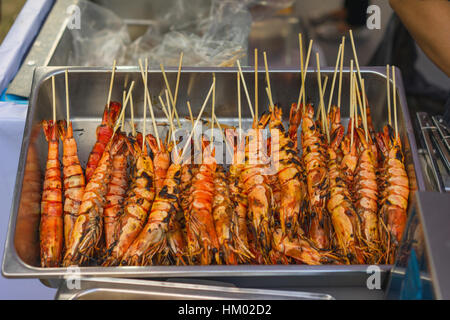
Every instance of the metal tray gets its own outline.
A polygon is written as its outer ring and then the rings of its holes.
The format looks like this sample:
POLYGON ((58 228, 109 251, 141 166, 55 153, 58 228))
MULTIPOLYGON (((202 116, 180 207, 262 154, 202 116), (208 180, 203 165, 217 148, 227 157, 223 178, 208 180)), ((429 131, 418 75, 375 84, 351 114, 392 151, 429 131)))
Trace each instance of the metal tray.
MULTIPOLYGON (((57 97, 57 118, 65 118, 64 67, 42 67, 36 69, 32 94, 25 127, 2 269, 4 276, 16 278, 34 278, 45 279, 47 285, 56 286, 69 273, 66 268, 40 268, 38 263, 39 249, 38 234, 39 216, 33 208, 39 208, 40 185, 35 176, 44 172, 47 149, 40 125, 41 120, 51 118, 51 76, 55 74, 57 97)), ((314 266, 300 265, 240 265, 236 266, 161 266, 139 267, 83 267, 79 269, 80 276, 140 278, 197 277, 220 279, 248 287, 348 286, 366 286, 367 275, 367 265, 336 266, 332 265, 314 266)), ((106 101, 110 75, 109 68, 92 68, 70 67, 69 71, 71 115, 75 131, 81 162, 85 163, 95 139, 95 129, 98 124, 106 101)), ((219 121, 237 126, 236 87, 236 70, 231 68, 214 69, 183 68, 177 108, 181 119, 188 115, 185 103, 188 97, 193 107, 193 111, 196 115, 211 83, 211 72, 215 72, 218 86, 216 90, 216 113, 219 121)), ((406 162, 412 193, 417 189, 424 190, 423 176, 417 154, 417 150, 400 74, 397 69, 399 132, 404 148, 406 162)), ((364 68, 360 69, 367 85, 367 96, 371 104, 374 123, 378 130, 387 120, 384 68, 364 68)), ((278 69, 269 71, 274 101, 279 103, 287 117, 290 104, 298 98, 300 72, 292 69, 278 69)), ((129 81, 136 80, 134 94, 136 122, 142 117, 143 85, 137 67, 118 67, 112 98, 121 100, 123 84, 127 77, 129 81)), ((160 71, 150 70, 149 75, 150 91, 154 100, 163 91, 164 83, 160 71)), ((318 102, 316 73, 311 68, 307 75, 307 94, 312 102, 318 102)), ((348 116, 349 70, 345 68, 343 80, 342 110, 344 122, 348 116)), ((243 69, 249 92, 253 93, 253 70, 243 69)), ((251 123, 246 101, 243 95, 242 102, 244 125, 251 123)), ((261 89, 259 93, 260 111, 265 110, 268 103, 266 96, 261 89)), ((167 69, 169 81, 173 84, 176 76, 176 69, 167 69)), ((260 69, 259 88, 265 88, 264 70, 260 69)), ((379 266, 383 280, 392 266, 379 266)), ((156 107, 155 116, 163 120, 163 112, 156 107)), ((322 73, 331 77, 333 69, 324 68, 322 73)))
POLYGON ((201 281, 195 284, 182 282, 158 281, 126 279, 96 278, 92 279, 86 278, 80 280, 78 288, 74 288, 63 285, 58 289, 55 299, 60 300, 176 300, 180 299, 185 300, 222 300, 226 299, 261 300, 331 300, 335 299, 331 295, 319 293, 295 291, 267 290, 239 288, 218 282, 206 281, 201 281))

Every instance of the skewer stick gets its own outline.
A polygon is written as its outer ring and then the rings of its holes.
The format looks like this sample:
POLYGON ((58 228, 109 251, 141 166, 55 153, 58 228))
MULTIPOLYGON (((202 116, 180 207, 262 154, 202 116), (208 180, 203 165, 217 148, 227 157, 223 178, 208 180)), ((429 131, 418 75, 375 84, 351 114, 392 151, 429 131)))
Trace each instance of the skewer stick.
POLYGON ((265 88, 269 101, 269 107, 272 111, 274 106, 272 98, 270 91, 268 87, 265 88))
MULTIPOLYGON (((255 76, 254 75, 255 81, 255 118, 257 122, 259 118, 258 107, 258 50, 259 49, 255 48, 254 52, 255 76)), ((240 87, 239 84, 238 87, 240 87)))
POLYGON ((322 87, 320 71, 320 62, 319 53, 316 53, 317 71, 317 75, 319 88, 320 102, 320 106, 322 114, 322 130, 326 132, 328 143, 330 142, 330 139, 328 127, 323 98, 323 94, 322 87))
MULTIPOLYGON (((147 105, 147 101, 149 104, 149 109, 151 114, 153 127, 155 132, 156 137, 159 150, 160 149, 161 149, 160 141, 155 119, 153 111, 153 108, 147 84, 148 76, 148 64, 147 66, 148 61, 147 59, 145 60, 146 66, 145 73, 142 64, 142 62, 139 58, 139 63, 141 74, 142 79, 144 84, 144 105, 145 109, 143 110, 146 110, 147 105)), ((145 122, 144 120, 144 124, 145 126, 145 122)))
MULTIPOLYGON (((303 34, 299 33, 299 53, 300 62, 301 80, 301 84, 303 84, 303 79, 305 71, 304 67, 303 46, 303 42, 302 35, 303 34)), ((305 87, 301 86, 301 90, 299 95, 299 99, 300 101, 300 96, 303 94, 301 93, 304 88, 305 87)), ((297 105, 301 104, 299 100, 297 105)))
POLYGON ((56 125, 56 102, 55 85, 55 78, 56 77, 52 76, 52 112, 53 124, 56 125))
MULTIPOLYGON (((358 88, 359 87, 355 86, 355 94, 357 98, 358 104, 360 108, 360 112, 362 117, 363 128, 364 128, 366 135, 366 139, 367 137, 367 125, 366 116, 363 104, 361 97, 361 93, 358 88)), ((362 84, 364 81, 364 79, 361 80, 363 81, 362 84)), ((365 100, 364 103, 365 105, 365 100)))
MULTIPOLYGON (((325 76, 325 78, 322 86, 323 90, 322 94, 323 98, 324 99, 326 91, 327 86, 328 76, 325 76)), ((318 120, 320 116, 321 118, 321 108, 319 107, 318 113, 316 119, 317 120, 318 120)))
POLYGON ((338 99, 338 108, 342 107, 341 106, 341 100, 342 82, 343 66, 344 56, 345 38, 345 36, 343 36, 341 46, 342 44, 341 53, 340 69, 339 80, 338 99))
POLYGON ((183 149, 181 156, 182 159, 188 147, 188 146, 196 127, 197 126, 205 107, 214 88, 215 84, 215 79, 213 79, 213 82, 207 95, 199 113, 192 129, 190 134, 188 138, 185 146, 183 149))
POLYGON ((135 82, 133 81, 132 81, 128 92, 126 96, 125 100, 123 104, 122 109, 117 122, 115 126, 114 125, 113 137, 120 124, 120 119, 125 116, 124 115, 126 107, 130 98, 130 96, 134 87, 135 82))
POLYGON ((367 107, 366 102, 365 87, 365 83, 364 79, 362 79, 362 83, 363 91, 362 89, 363 101, 364 119, 365 127, 366 131, 365 129, 366 137, 366 141, 368 141, 368 133, 367 116, 367 107))
POLYGON ((192 112, 191 106, 189 101, 187 101, 187 104, 189 112, 191 123, 192 127, 194 124, 194 120, 192 112))
POLYGON ((263 53, 265 66, 266 78, 267 86, 266 91, 268 90, 269 97, 270 103, 270 111, 273 111, 273 106, 274 108, 272 97, 272 93, 271 89, 269 73, 268 69, 267 56, 265 50, 263 53))
MULTIPOLYGON (((252 117, 255 121, 255 116, 250 98, 248 92, 244 76, 243 75, 241 67, 239 60, 236 61, 240 75, 244 89, 247 99, 247 100, 251 114, 252 114, 252 117)), ((257 119, 256 120, 257 122, 257 119)))
POLYGON ((392 71, 393 87, 392 94, 393 98, 394 116, 394 120, 395 128, 396 140, 398 137, 398 126, 397 119, 396 94, 396 83, 395 68, 396 67, 392 66, 392 71))
POLYGON ((176 106, 178 94, 179 84, 181 73, 182 64, 183 56, 184 55, 182 51, 180 54, 179 63, 177 74, 176 84, 174 98, 173 110, 172 111, 171 117, 173 120, 174 113, 178 111, 176 111, 176 106))
MULTIPOLYGON (((171 100, 172 105, 174 105, 174 98, 171 91, 169 83, 167 78, 163 64, 160 64, 160 68, 163 75, 164 80, 167 88, 169 92, 169 96, 171 100)), ((181 128, 181 124, 179 120, 178 115, 175 109, 175 116, 177 120, 177 125, 178 123, 179 128, 181 128)))
POLYGON ((222 138, 225 142, 226 147, 231 155, 233 155, 233 152, 231 147, 227 141, 227 140, 225 136, 224 132, 215 114, 216 113, 213 113, 213 117, 221 133, 222 137, 222 138))
POLYGON ((355 118, 354 116, 355 122, 355 128, 357 128, 359 127, 358 114, 358 108, 357 101, 356 97, 357 83, 356 75, 354 73, 353 78, 353 89, 352 96, 354 108, 355 118))
MULTIPOLYGON (((342 43, 339 47, 336 63, 334 72, 333 77, 331 89, 330 94, 327 111, 327 115, 330 111, 331 105, 333 97, 335 82, 337 73, 337 69, 340 61, 340 57, 342 50, 342 43)), ((325 93, 325 90, 324 91, 325 93)))
POLYGON ((242 137, 242 132, 241 134, 242 129, 242 125, 241 110, 241 98, 240 79, 240 75, 241 74, 237 73, 237 87, 238 105, 238 112, 239 130, 239 141, 241 141, 242 137))
POLYGON ((353 108, 354 110, 353 101, 353 87, 354 83, 353 78, 353 59, 351 59, 350 64, 350 92, 349 96, 350 98, 349 102, 350 106, 350 112, 351 132, 351 142, 350 146, 352 149, 353 143, 353 137, 355 121, 354 116, 355 118, 354 113, 353 108))
MULTIPOLYGON (((211 124, 211 145, 213 142, 213 138, 214 122, 213 115, 214 117, 215 107, 215 86, 213 87, 212 98, 212 107, 211 124)), ((216 80, 215 76, 215 73, 213 73, 213 80, 214 84, 216 80)))
POLYGON ((388 122, 391 127, 392 125, 391 111, 390 96, 390 68, 389 63, 386 67, 386 82, 387 96, 388 114, 388 122))
MULTIPOLYGON (((365 90, 366 89, 362 88, 362 78, 360 70, 359 63, 355 47, 352 30, 350 29, 349 31, 351 40, 352 48, 355 60, 358 77, 359 81, 359 85, 361 86, 361 90, 365 90)), ((358 88, 358 83, 356 85, 358 88)), ((364 94, 365 96, 365 93, 364 94)))
POLYGON ((113 63, 112 72, 111 76, 109 89, 107 101, 107 107, 109 110, 109 106, 110 104, 112 91, 114 80, 115 71, 116 67, 116 60, 114 59, 113 63))
POLYGON ((297 104, 297 110, 295 111, 298 111, 300 105, 300 101, 304 102, 303 103, 303 110, 304 112, 306 102, 305 83, 306 78, 307 70, 309 63, 310 56, 313 40, 310 40, 309 44, 308 49, 306 60, 304 67, 304 70, 303 75, 301 81, 301 87, 299 96, 297 104))
POLYGON ((130 104, 131 118, 131 122, 132 134, 134 138, 136 136, 136 132, 134 122, 134 110, 133 97, 131 94, 130 99, 130 104))
POLYGON ((164 113, 166 117, 168 120, 170 128, 170 132, 169 133, 174 143, 175 154, 176 153, 178 155, 177 145, 174 134, 175 130, 173 123, 173 119, 171 115, 171 113, 170 102, 168 93, 166 88, 165 93, 166 97, 167 109, 160 95, 159 97, 158 97, 164 113))
POLYGON ((69 108, 69 94, 68 77, 68 71, 66 68, 65 73, 65 81, 66 91, 66 108, 67 124, 67 128, 69 128, 70 115, 69 108))

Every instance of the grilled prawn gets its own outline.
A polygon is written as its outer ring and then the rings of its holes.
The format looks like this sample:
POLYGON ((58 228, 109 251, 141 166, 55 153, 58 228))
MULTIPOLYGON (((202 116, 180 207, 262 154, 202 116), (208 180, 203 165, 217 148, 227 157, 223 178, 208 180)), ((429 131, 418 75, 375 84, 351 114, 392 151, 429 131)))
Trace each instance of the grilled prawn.
POLYGON ((85 186, 85 180, 83 170, 80 164, 77 151, 77 143, 73 136, 73 130, 71 121, 67 127, 66 121, 58 121, 58 126, 61 139, 63 143, 63 155, 62 160, 63 166, 64 188, 64 231, 65 247, 68 248, 72 229, 78 216, 79 210, 84 192, 85 186))
POLYGON ((334 107, 331 111, 331 116, 334 129, 331 136, 332 140, 328 149, 328 153, 329 159, 328 163, 330 184, 329 189, 330 194, 327 206, 335 233, 337 247, 346 259, 348 263, 355 263, 364 264, 364 258, 359 247, 361 238, 359 220, 356 212, 350 197, 350 193, 348 187, 343 179, 343 174, 337 159, 336 149, 338 150, 344 135, 344 129, 340 124, 340 112, 338 108, 334 107))
POLYGON ((327 163, 326 146, 325 137, 320 131, 314 120, 314 110, 311 105, 307 105, 303 114, 302 131, 302 138, 303 160, 305 166, 309 203, 309 216, 308 226, 309 236, 313 242, 319 249, 330 248, 331 224, 330 218, 326 209, 326 201, 329 185, 327 163))
POLYGON ((86 165, 86 182, 88 182, 92 176, 101 158, 106 146, 109 142, 113 134, 114 125, 118 118, 121 108, 121 104, 117 102, 111 102, 109 106, 106 106, 104 111, 101 125, 97 127, 96 133, 97 139, 91 152, 89 156, 88 161, 86 165))
POLYGON ((112 163, 114 155, 117 154, 124 144, 124 140, 120 136, 116 136, 113 140, 112 138, 106 147, 95 171, 85 188, 78 216, 73 228, 68 248, 64 257, 64 266, 67 267, 73 264, 82 265, 92 259, 94 251, 98 245, 103 229, 103 212, 106 200, 105 199, 108 189, 108 185, 111 179, 112 163))
POLYGON ((368 263, 377 263, 379 256, 379 246, 378 217, 378 190, 376 172, 376 166, 377 160, 372 152, 373 148, 373 144, 370 135, 368 135, 368 141, 365 140, 365 134, 361 127, 356 129, 361 147, 361 150, 355 174, 355 206, 361 221, 361 234, 368 249, 368 258, 366 258, 368 263))
POLYGON ((403 155, 399 138, 395 138, 394 132, 390 126, 386 126, 377 140, 384 157, 384 170, 382 179, 384 183, 379 220, 379 230, 382 248, 386 254, 386 263, 394 263, 395 254, 400 242, 406 223, 409 192, 409 180, 405 168, 403 155))
POLYGON ((153 264, 153 258, 162 253, 168 248, 168 240, 167 236, 169 231, 169 225, 174 221, 176 213, 179 209, 178 200, 180 189, 179 189, 181 173, 181 165, 172 163, 167 172, 167 176, 161 189, 153 202, 148 218, 147 222, 142 230, 130 246, 122 259, 122 265, 132 265, 136 266, 143 265, 149 265, 153 264))
POLYGON ((119 219, 119 231, 113 244, 107 250, 107 256, 102 266, 112 266, 120 264, 123 257, 144 226, 148 217, 148 213, 152 205, 155 195, 154 166, 152 160, 148 155, 146 144, 141 149, 142 143, 142 135, 138 134, 133 144, 133 158, 134 158, 132 182, 127 192, 123 212, 119 219))
POLYGON ((42 122, 45 137, 48 142, 48 152, 45 175, 41 204, 40 239, 41 267, 58 267, 61 261, 63 246, 63 216, 62 193, 61 171, 59 159, 59 142, 57 134, 57 125, 51 120, 42 122))
MULTIPOLYGON (((112 164, 111 180, 108 186, 108 191, 106 197, 106 203, 103 215, 104 219, 104 229, 105 247, 108 248, 113 244, 116 238, 116 234, 118 233, 118 226, 119 218, 123 211, 123 204, 125 199, 125 195, 128 187, 128 180, 127 173, 129 148, 123 148, 113 157, 112 164)), ((129 143, 125 136, 123 138, 127 144, 129 143)), ((122 133, 117 133, 118 135, 122 135, 122 133)))

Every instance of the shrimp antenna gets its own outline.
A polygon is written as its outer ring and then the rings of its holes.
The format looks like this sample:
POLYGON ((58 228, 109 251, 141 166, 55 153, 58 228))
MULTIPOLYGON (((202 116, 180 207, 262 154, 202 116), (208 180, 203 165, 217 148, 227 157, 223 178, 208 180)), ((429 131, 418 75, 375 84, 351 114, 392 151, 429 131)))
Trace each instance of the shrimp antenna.
MULTIPOLYGON (((169 123, 172 133, 176 132, 173 124, 173 119, 171 115, 170 103, 168 95, 167 88, 165 91, 166 97, 167 109, 161 96, 158 97, 164 113, 169 123)), ((174 134, 171 134, 171 137, 174 144, 175 153, 178 155, 177 145, 174 134)))
POLYGON ((302 86, 305 69, 304 71, 303 46, 303 41, 302 34, 300 33, 298 34, 299 40, 299 56, 300 62, 301 80, 301 85, 298 102, 297 103, 297 111, 301 100, 302 94, 302 90, 304 90, 304 87, 302 86))
POLYGON ((326 132, 328 143, 330 143, 330 138, 328 129, 327 118, 325 111, 324 103, 323 99, 323 95, 321 79, 320 70, 320 65, 319 54, 317 51, 316 55, 317 69, 317 75, 319 88, 320 102, 320 106, 322 114, 322 130, 326 132))
MULTIPOLYGON (((327 88, 328 80, 328 76, 325 76, 325 78, 323 82, 322 89, 323 87, 322 92, 322 96, 325 97, 326 90, 327 88)), ((321 118, 322 111, 320 107, 319 108, 318 113, 316 119, 317 120, 318 120, 320 116, 321 118)))
POLYGON ((107 107, 109 110, 109 106, 110 104, 112 91, 114 80, 115 73, 116 67, 116 61, 114 58, 113 63, 112 72, 110 82, 108 94, 107 101, 107 107))
POLYGON ((241 107, 241 98, 240 73, 237 73, 237 87, 238 105, 238 114, 239 132, 239 138, 241 142, 242 136, 242 126, 241 107))
POLYGON ((353 59, 351 59, 350 64, 350 95, 349 93, 350 101, 349 100, 350 108, 350 112, 351 132, 351 142, 350 146, 352 149, 353 143, 353 136, 355 121, 354 117, 353 104, 353 87, 354 83, 353 78, 353 59))

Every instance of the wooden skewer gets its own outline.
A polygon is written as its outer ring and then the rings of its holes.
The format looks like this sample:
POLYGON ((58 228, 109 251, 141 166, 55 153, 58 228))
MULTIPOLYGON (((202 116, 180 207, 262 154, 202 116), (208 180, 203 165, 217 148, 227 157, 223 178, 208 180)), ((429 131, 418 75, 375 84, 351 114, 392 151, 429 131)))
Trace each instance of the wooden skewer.
MULTIPOLYGON (((127 93, 125 89, 123 90, 122 99, 122 108, 124 107, 127 93)), ((118 119, 121 124, 121 128, 125 127, 124 126, 124 119, 125 117, 124 116, 118 119)))
POLYGON ((109 110, 109 106, 110 104, 112 91, 114 80, 115 71, 116 67, 116 60, 114 59, 113 63, 112 72, 111 76, 109 89, 107 101, 107 107, 109 110))
MULTIPOLYGON (((154 115, 153 110, 151 99, 149 93, 147 82, 148 78, 148 60, 145 61, 146 64, 145 73, 142 64, 142 62, 139 58, 139 63, 141 74, 142 79, 144 84, 144 104, 145 108, 147 107, 147 103, 149 103, 149 109, 151 114, 153 127, 154 129, 157 141, 158 147, 161 150, 159 135, 154 115)), ((145 122, 144 120, 144 124, 145 126, 145 122)))
MULTIPOLYGON (((360 70, 359 63, 358 59, 354 42, 352 30, 350 28, 350 32, 349 30, 351 40, 352 48, 355 60, 356 67, 359 81, 359 84, 362 88, 362 78, 360 70)), ((361 90, 365 90, 363 87, 361 90)), ((356 85, 358 88, 358 83, 356 85)), ((365 96, 365 93, 364 94, 365 96)))
MULTIPOLYGON (((324 99, 327 87, 328 76, 325 76, 325 77, 322 87, 323 88, 322 91, 323 91, 322 93, 323 99, 324 99)), ((317 120, 318 120, 320 116, 321 118, 322 111, 321 113, 321 108, 319 107, 318 113, 316 119, 317 120)))
POLYGON ((188 146, 196 127, 197 126, 202 114, 205 107, 214 88, 215 84, 215 79, 213 79, 213 82, 209 91, 207 95, 195 122, 190 134, 186 142, 186 144, 182 151, 181 158, 183 158, 188 146))
MULTIPOLYGON (((167 78, 163 64, 160 64, 160 68, 163 75, 164 80, 167 88, 169 92, 169 96, 171 100, 172 105, 174 105, 174 98, 171 91, 169 83, 167 78)), ((177 120, 177 125, 178 123, 179 128, 181 128, 181 124, 178 117, 177 111, 175 109, 175 116, 177 120)))
POLYGON ((265 88, 269 101, 269 109, 272 110, 273 110, 274 105, 273 102, 272 98, 271 93, 268 87, 265 88))
POLYGON ((254 61, 255 67, 254 65, 255 70, 255 74, 254 78, 255 82, 255 118, 257 122, 259 118, 258 101, 258 50, 259 49, 255 48, 254 53, 254 61))
MULTIPOLYGON (((241 108, 241 99, 240 80, 240 75, 241 74, 237 73, 237 87, 238 105, 238 112, 239 130, 239 141, 241 141, 242 137, 242 132, 241 134, 242 129, 241 108)), ((256 125, 255 123, 254 125, 256 125)))
MULTIPOLYGON (((366 131, 366 136, 367 134, 367 121, 365 121, 366 117, 365 111, 364 108, 365 102, 364 100, 364 104, 363 104, 361 96, 361 92, 359 90, 357 86, 355 86, 355 94, 357 98, 358 104, 360 108, 361 115, 362 117, 364 130, 366 131)), ((362 83, 364 83, 364 79, 362 79, 362 83)))
POLYGON ((270 84, 270 80, 268 68, 267 57, 265 50, 263 53, 265 66, 266 78, 267 86, 266 91, 268 90, 269 97, 270 103, 270 110, 272 113, 274 107, 272 97, 272 93, 270 84))
POLYGON ((365 87, 365 83, 364 79, 362 79, 362 83, 363 91, 362 89, 363 101, 364 119, 365 126, 366 140, 367 142, 368 140, 368 132, 367 115, 367 107, 366 102, 365 87))
POLYGON ((300 101, 304 102, 303 103, 303 111, 305 111, 306 98, 305 87, 305 82, 307 73, 307 69, 309 64, 309 60, 312 46, 313 40, 310 40, 309 44, 308 49, 306 60, 303 71, 303 75, 301 81, 301 87, 299 97, 297 104, 297 110, 295 111, 298 111, 300 105, 300 101))
POLYGON ((117 122, 114 128, 113 132, 113 136, 120 125, 120 121, 124 115, 125 110, 131 95, 132 91, 134 87, 135 82, 133 81, 132 81, 128 92, 122 107, 122 109, 117 122))
POLYGON ((340 61, 340 57, 342 50, 342 43, 339 47, 336 63, 334 71, 332 83, 329 100, 328 104, 327 113, 327 115, 330 111, 331 106, 333 97, 335 82, 337 73, 337 69, 340 61))
POLYGON ((357 128, 359 127, 358 114, 358 108, 357 101, 356 97, 357 83, 356 75, 354 73, 353 80, 353 89, 352 96, 354 108, 355 118, 355 128, 357 128))
POLYGON ((69 108, 69 93, 68 76, 68 71, 66 68, 65 73, 65 81, 66 91, 65 89, 66 97, 66 110, 67 124, 67 128, 69 128, 70 115, 69 108))
POLYGON ((396 97, 396 83, 395 68, 396 67, 392 66, 392 73, 393 87, 392 94, 393 100, 394 114, 394 118, 395 130, 396 140, 398 137, 398 129, 397 116, 396 97))
MULTIPOLYGON (((240 75, 244 89, 245 95, 246 93, 247 100, 250 110, 252 117, 255 121, 255 116, 252 105, 247 88, 244 76, 243 75, 239 60, 236 61, 240 75)), ((257 122, 257 119, 256 120, 257 122)))
MULTIPOLYGON (((212 98, 212 107, 211 124, 211 144, 213 143, 213 139, 214 121, 213 117, 215 110, 215 86, 213 87, 212 98)), ((213 78, 214 84, 216 80, 215 76, 215 73, 213 73, 213 78)))
POLYGON ((52 76, 52 111, 53 125, 56 125, 56 102, 55 85, 55 78, 56 77, 52 76))
POLYGON ((321 79, 320 70, 320 62, 319 53, 316 53, 317 71, 317 75, 319 88, 320 102, 320 106, 322 114, 322 130, 326 132, 328 143, 330 142, 329 129, 328 131, 327 119, 324 106, 323 95, 321 79))
MULTIPOLYGON (((161 97, 162 96, 158 96, 159 100, 162 107, 162 109, 168 121, 172 132, 174 132, 175 128, 174 130, 173 120, 172 116, 168 115, 171 113, 170 108, 171 107, 168 107, 170 109, 167 111, 164 103, 161 97)), ((172 140, 174 142, 174 146, 176 154, 178 155, 177 146, 177 144, 174 135, 171 134, 172 140)), ((168 95, 166 95, 166 101, 168 105, 169 106, 169 104, 168 95)), ((166 91, 167 93, 167 90, 166 91)))
POLYGON ((194 121, 192 111, 191 106, 189 101, 187 101, 187 104, 189 112, 191 123, 192 127, 194 125, 194 121))
POLYGON ((354 83, 353 78, 353 59, 351 59, 350 64, 350 92, 349 97, 350 97, 349 101, 350 107, 350 111, 351 131, 351 142, 350 146, 352 149, 353 143, 353 137, 355 122, 354 116, 353 95, 353 87, 354 83))
POLYGON ((213 117, 221 133, 222 137, 222 138, 225 142, 226 147, 231 155, 233 155, 233 152, 231 147, 228 143, 222 128, 215 114, 216 113, 213 113, 213 117))
POLYGON ((173 110, 172 111, 171 117, 173 120, 174 113, 177 113, 176 108, 178 94, 180 77, 181 75, 182 62, 183 58, 183 52, 180 53, 179 64, 177 74, 176 84, 174 98, 173 110))
POLYGON ((166 88, 165 93, 166 97, 167 109, 160 95, 159 97, 158 97, 164 113, 165 113, 165 115, 168 120, 170 127, 170 131, 169 133, 174 143, 174 146, 175 152, 178 156, 178 153, 177 146, 174 134, 175 133, 175 129, 173 123, 173 119, 171 115, 171 113, 170 102, 168 93, 166 88))
POLYGON ((388 114, 388 122, 391 127, 392 125, 391 111, 390 96, 390 70, 389 63, 386 67, 386 82, 387 96, 388 114))
POLYGON ((341 57, 340 66, 339 84, 338 95, 338 108, 342 107, 341 106, 341 100, 342 82, 343 66, 344 56, 345 38, 345 36, 343 36, 342 39, 341 57))
POLYGON ((136 132, 134 122, 134 108, 133 97, 131 93, 130 100, 130 104, 131 118, 131 122, 132 134, 134 138, 136 136, 136 132))
POLYGON ((303 79, 305 71, 304 67, 303 50, 303 42, 302 35, 303 34, 299 33, 299 54, 300 62, 301 80, 301 87, 299 96, 299 100, 297 104, 297 108, 300 103, 300 97, 302 94, 302 90, 304 90, 304 87, 302 86, 303 82, 303 79))

